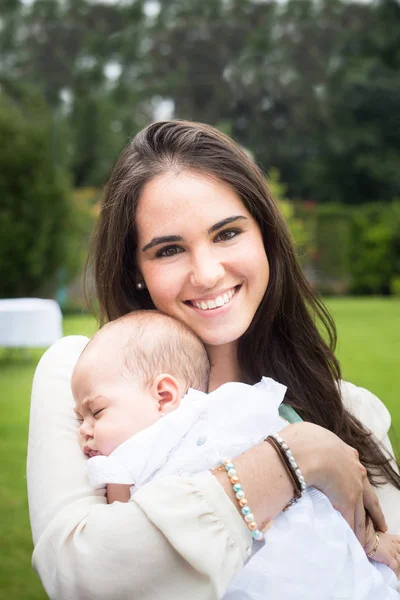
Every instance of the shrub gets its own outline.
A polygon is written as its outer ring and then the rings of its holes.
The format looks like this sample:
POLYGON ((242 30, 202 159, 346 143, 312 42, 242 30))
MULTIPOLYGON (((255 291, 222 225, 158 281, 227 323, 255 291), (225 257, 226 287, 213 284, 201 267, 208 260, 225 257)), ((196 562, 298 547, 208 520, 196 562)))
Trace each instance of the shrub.
POLYGON ((97 188, 86 187, 74 190, 71 201, 72 214, 71 223, 68 232, 68 253, 65 268, 65 275, 67 283, 72 280, 81 272, 87 255, 89 242, 92 233, 98 216, 101 193, 97 188))
POLYGON ((352 281, 351 292, 359 294, 391 294, 396 288, 396 279, 400 274, 400 202, 394 202, 390 205, 370 204, 354 209, 351 225, 350 272, 352 281))
POLYGON ((332 203, 317 206, 313 214, 314 222, 314 240, 315 249, 312 259, 316 282, 320 291, 324 293, 344 293, 349 289, 350 281, 350 236, 352 213, 352 209, 348 206, 332 203))
POLYGON ((391 293, 392 295, 400 298, 400 276, 393 276, 391 280, 391 293))
POLYGON ((17 99, 6 94, 0 90, 0 265, 0 297, 16 297, 38 295, 53 295, 55 291, 57 272, 65 260, 67 252, 66 233, 71 219, 68 179, 65 172, 54 164, 51 142, 52 137, 51 118, 45 104, 38 95, 30 90, 24 90, 17 99))
POLYGON ((310 240, 310 231, 307 227, 304 219, 298 215, 294 203, 285 197, 287 186, 280 181, 280 175, 279 170, 275 168, 271 168, 268 173, 268 185, 274 198, 277 202, 280 209, 287 222, 301 262, 304 262, 304 256, 310 240))

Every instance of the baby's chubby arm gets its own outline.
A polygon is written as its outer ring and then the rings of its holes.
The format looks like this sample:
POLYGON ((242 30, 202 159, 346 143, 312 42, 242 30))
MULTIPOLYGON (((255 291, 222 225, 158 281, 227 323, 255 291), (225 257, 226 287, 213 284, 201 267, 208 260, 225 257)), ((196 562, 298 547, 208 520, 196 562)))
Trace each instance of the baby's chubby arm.
POLYGON ((121 502, 128 502, 130 499, 130 485, 122 484, 107 484, 107 500, 109 505, 116 501, 121 502))

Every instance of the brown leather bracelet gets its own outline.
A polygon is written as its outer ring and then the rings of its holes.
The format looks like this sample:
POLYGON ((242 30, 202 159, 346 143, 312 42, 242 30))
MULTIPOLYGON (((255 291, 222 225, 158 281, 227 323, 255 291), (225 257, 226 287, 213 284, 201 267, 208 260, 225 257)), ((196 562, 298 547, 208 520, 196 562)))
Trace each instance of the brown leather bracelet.
POLYGON ((279 444, 272 436, 268 436, 264 441, 268 442, 276 451, 282 462, 293 485, 293 497, 283 509, 283 512, 286 512, 290 507, 294 505, 301 496, 301 487, 299 490, 299 482, 284 452, 279 444))
POLYGON ((281 459, 291 479, 294 486, 294 494, 297 498, 301 498, 301 490, 300 483, 293 468, 289 462, 287 457, 285 453, 279 444, 272 436, 268 436, 265 440, 272 445, 277 452, 281 459))

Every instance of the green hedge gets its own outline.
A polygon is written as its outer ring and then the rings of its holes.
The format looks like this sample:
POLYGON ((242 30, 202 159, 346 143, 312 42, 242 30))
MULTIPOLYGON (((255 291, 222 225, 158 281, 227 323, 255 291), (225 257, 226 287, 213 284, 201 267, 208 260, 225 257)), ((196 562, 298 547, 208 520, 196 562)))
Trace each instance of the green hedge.
POLYGON ((400 276, 400 202, 394 202, 390 205, 373 204, 363 206, 353 212, 350 229, 351 241, 349 254, 350 258, 351 292, 358 294, 388 294, 396 292, 396 282, 400 276))
POLYGON ((375 203, 354 207, 338 204, 317 205, 308 203, 299 203, 295 204, 297 216, 305 223, 310 234, 310 241, 305 250, 304 262, 316 286, 324 293, 336 293, 400 295, 400 201, 394 201, 390 204, 375 203))

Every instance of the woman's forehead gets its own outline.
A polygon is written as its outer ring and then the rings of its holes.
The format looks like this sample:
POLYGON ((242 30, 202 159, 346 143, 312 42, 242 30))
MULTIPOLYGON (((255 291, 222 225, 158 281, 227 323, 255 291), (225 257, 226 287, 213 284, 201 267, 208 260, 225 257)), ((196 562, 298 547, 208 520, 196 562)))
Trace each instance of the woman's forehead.
POLYGON ((151 234, 158 235, 172 234, 176 231, 165 231, 171 228, 186 228, 186 226, 196 224, 207 229, 217 222, 230 216, 235 215, 249 216, 249 213, 238 194, 228 185, 209 176, 185 171, 177 174, 168 172, 148 182, 144 188, 139 201, 136 216, 136 223, 138 236, 151 234))

